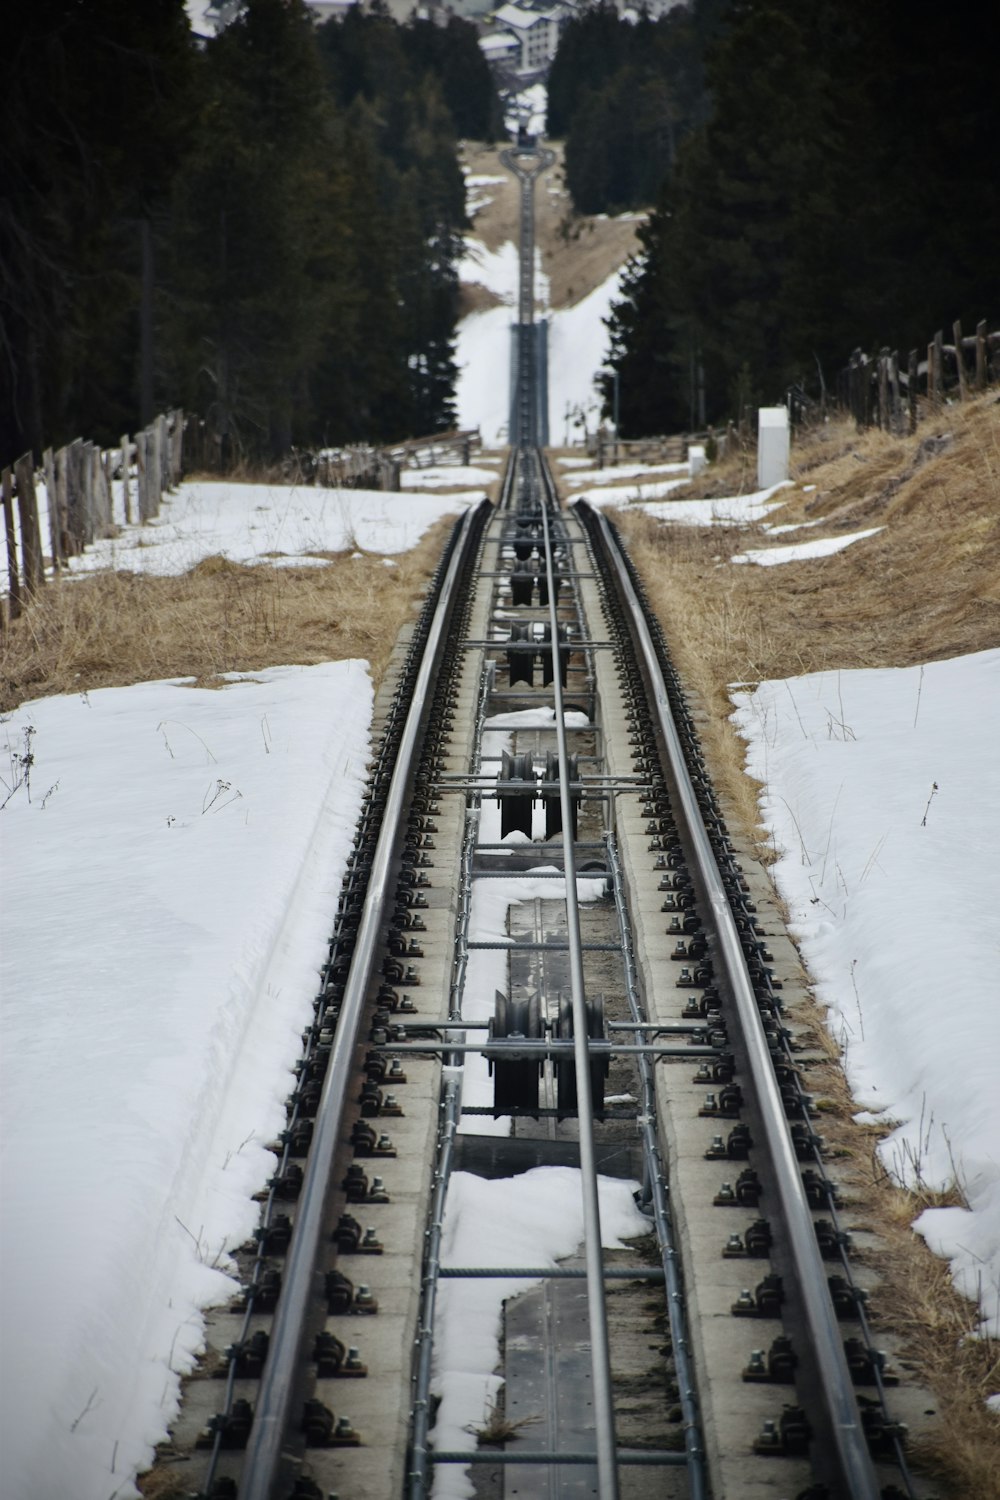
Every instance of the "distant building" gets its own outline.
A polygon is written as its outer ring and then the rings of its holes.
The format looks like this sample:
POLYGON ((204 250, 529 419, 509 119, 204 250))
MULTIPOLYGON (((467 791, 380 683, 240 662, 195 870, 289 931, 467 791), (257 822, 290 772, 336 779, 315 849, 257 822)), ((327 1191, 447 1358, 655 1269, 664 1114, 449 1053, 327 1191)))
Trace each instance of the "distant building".
POLYGON ((557 50, 563 15, 571 14, 570 7, 563 5, 535 9, 508 2, 492 13, 493 29, 483 37, 508 34, 516 41, 518 49, 516 61, 512 56, 505 60, 512 62, 520 74, 535 74, 547 68, 557 50))

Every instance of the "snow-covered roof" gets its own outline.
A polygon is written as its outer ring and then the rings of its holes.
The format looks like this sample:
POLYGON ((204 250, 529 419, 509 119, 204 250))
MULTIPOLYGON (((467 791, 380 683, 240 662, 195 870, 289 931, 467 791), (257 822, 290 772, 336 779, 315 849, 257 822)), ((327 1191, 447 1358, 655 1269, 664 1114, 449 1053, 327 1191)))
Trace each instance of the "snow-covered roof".
POLYGON ((502 30, 480 37, 479 43, 481 49, 486 55, 506 53, 520 48, 520 42, 510 31, 502 30))
POLYGON ((528 30, 542 22, 547 22, 551 19, 548 13, 529 11, 512 4, 505 4, 495 12, 495 19, 500 25, 520 31, 528 30))

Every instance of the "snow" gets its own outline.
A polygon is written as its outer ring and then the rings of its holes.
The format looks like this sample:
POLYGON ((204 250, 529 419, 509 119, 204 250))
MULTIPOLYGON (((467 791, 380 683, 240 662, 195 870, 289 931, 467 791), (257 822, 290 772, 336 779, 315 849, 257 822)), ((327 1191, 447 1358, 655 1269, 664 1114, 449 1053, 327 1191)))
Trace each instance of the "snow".
POLYGON ((595 507, 631 505, 663 499, 675 490, 687 484, 687 474, 682 478, 644 483, 638 480, 629 485, 617 485, 610 483, 603 483, 592 489, 582 491, 576 498, 584 500, 595 507))
POLYGON ((95 542, 83 555, 70 561, 71 573, 113 569, 164 576, 183 573, 208 556, 221 555, 234 563, 322 566, 324 559, 314 554, 361 549, 392 554, 411 549, 438 519, 484 498, 481 488, 439 496, 361 490, 339 490, 315 486, 284 486, 223 481, 182 482, 175 493, 165 495, 157 518, 143 525, 124 526, 116 538, 95 542))
MULTIPOLYGON (((400 483, 404 490, 441 488, 453 485, 489 485, 495 482, 497 475, 496 470, 483 468, 476 465, 436 465, 426 468, 405 469, 401 472, 400 483)), ((477 498, 482 498, 481 492, 476 491, 477 498)))
POLYGON ((994 847, 1000 808, 996 745, 1000 732, 1000 649, 912 667, 817 673, 734 693, 734 721, 748 742, 747 771, 763 782, 761 814, 779 855, 774 875, 832 1033, 841 1045, 851 1086, 864 1118, 883 1121, 888 1135, 878 1150, 885 1167, 903 1181, 943 1189, 956 1180, 967 1206, 926 1210, 915 1225, 935 1251, 948 1258, 958 1287, 980 1304, 984 1328, 1000 1334, 1000 1092, 997 1087, 1000 1029, 996 928, 988 914, 1000 909, 1000 872, 994 847))
MULTIPOLYGON (((747 525, 760 520, 770 512, 780 508, 784 502, 773 498, 778 491, 788 486, 788 481, 746 495, 705 500, 692 499, 648 503, 643 506, 647 513, 659 519, 687 525, 708 526, 716 524, 731 526, 747 525)), ((589 493, 585 498, 594 503, 594 499, 589 493)))
POLYGON ((835 537, 825 538, 764 549, 752 549, 735 556, 730 560, 735 563, 752 563, 762 566, 772 566, 784 563, 828 557, 844 550, 854 543, 879 533, 884 528, 877 527, 835 537))
POLYGON ((619 464, 600 469, 589 468, 584 471, 571 473, 567 478, 567 483, 574 486, 581 485, 609 485, 622 478, 637 478, 653 480, 655 476, 683 474, 686 481, 689 477, 689 466, 687 462, 673 463, 646 464, 636 462, 619 464))
POLYGON ((233 1295, 225 1249, 249 1237, 259 1213, 251 1198, 275 1166, 264 1145, 284 1127, 284 1103, 327 942, 363 789, 372 695, 365 662, 349 661, 236 676, 217 692, 170 680, 22 704, 3 724, 3 778, 10 787, 27 739, 35 763, 3 812, 6 861, 19 877, 6 886, 0 915, 3 1083, 2 1396, 4 1495, 100 1500, 135 1495, 130 1476, 147 1464, 176 1407, 180 1377, 203 1341, 200 1308, 233 1295))
MULTIPOLYGON (((435 522, 483 499, 485 490, 479 487, 437 496, 350 489, 211 481, 188 481, 163 497, 159 516, 144 524, 125 524, 122 485, 114 481, 113 516, 119 533, 113 538, 97 541, 67 564, 70 576, 108 569, 167 576, 185 572, 210 556, 222 556, 237 564, 320 567, 330 560, 321 554, 352 551, 358 546, 370 552, 395 554, 411 549, 435 522)), ((441 466, 419 472, 425 477, 406 489, 461 484, 484 486, 494 481, 495 474, 478 468, 441 466)), ((44 482, 37 484, 42 537, 48 538, 48 505, 44 482)), ((0 540, 0 564, 6 579, 6 542, 0 540)), ((406 471, 400 482, 411 480, 413 471, 406 471)))
POLYGON ((456 362, 457 369, 456 394, 457 425, 461 429, 479 428, 485 446, 498 446, 506 442, 509 417, 509 375, 511 310, 506 305, 467 315, 460 321, 457 329, 456 362))
POLYGON ((619 298, 623 268, 619 268, 591 293, 573 306, 556 310, 551 314, 549 334, 549 419, 551 440, 564 446, 583 439, 585 429, 574 426, 578 419, 593 429, 599 420, 601 400, 593 382, 609 356, 609 333, 603 321, 609 316, 612 304, 619 298))
POLYGON ((510 306, 517 300, 519 265, 518 249, 513 241, 506 241, 496 250, 491 250, 471 236, 466 236, 464 253, 458 264, 459 280, 464 283, 483 286, 510 306))

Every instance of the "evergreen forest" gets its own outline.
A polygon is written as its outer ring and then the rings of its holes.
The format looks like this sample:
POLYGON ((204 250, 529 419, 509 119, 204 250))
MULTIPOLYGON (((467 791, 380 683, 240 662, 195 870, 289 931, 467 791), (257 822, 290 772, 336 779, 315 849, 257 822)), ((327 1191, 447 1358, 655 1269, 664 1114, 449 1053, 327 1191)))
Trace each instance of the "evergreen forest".
POLYGON ((551 73, 549 131, 566 135, 566 177, 578 211, 599 212, 653 206, 609 323, 623 436, 702 427, 793 396, 799 408, 821 400, 854 349, 924 349, 935 330, 961 318, 967 331, 998 313, 1000 222, 1000 99, 994 73, 1000 50, 1000 13, 995 6, 952 6, 923 12, 900 0, 696 0, 658 20, 629 25, 606 3, 590 9, 567 28, 551 73))
POLYGON ((460 136, 491 140, 501 124, 500 103, 471 25, 453 16, 444 27, 416 19, 399 27, 380 5, 316 27, 300 0, 247 0, 234 23, 203 46, 193 38, 180 0, 14 0, 4 20, 9 44, 0 114, 4 156, 0 192, 0 446, 3 459, 83 435, 109 444, 175 403, 206 418, 223 459, 278 456, 291 446, 386 440, 445 428, 453 423, 453 344, 464 195, 456 145, 460 136))

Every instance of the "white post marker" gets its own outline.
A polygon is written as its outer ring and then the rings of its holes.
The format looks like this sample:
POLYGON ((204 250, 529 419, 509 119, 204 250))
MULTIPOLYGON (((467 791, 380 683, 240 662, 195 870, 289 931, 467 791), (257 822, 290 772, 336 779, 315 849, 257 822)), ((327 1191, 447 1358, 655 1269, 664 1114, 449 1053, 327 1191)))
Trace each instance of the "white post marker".
POLYGON ((705 468, 707 463, 705 446, 701 445, 688 445, 688 456, 689 478, 693 478, 705 468))
POLYGON ((758 488, 763 489, 788 480, 790 438, 787 407, 759 408, 758 419, 758 488))

